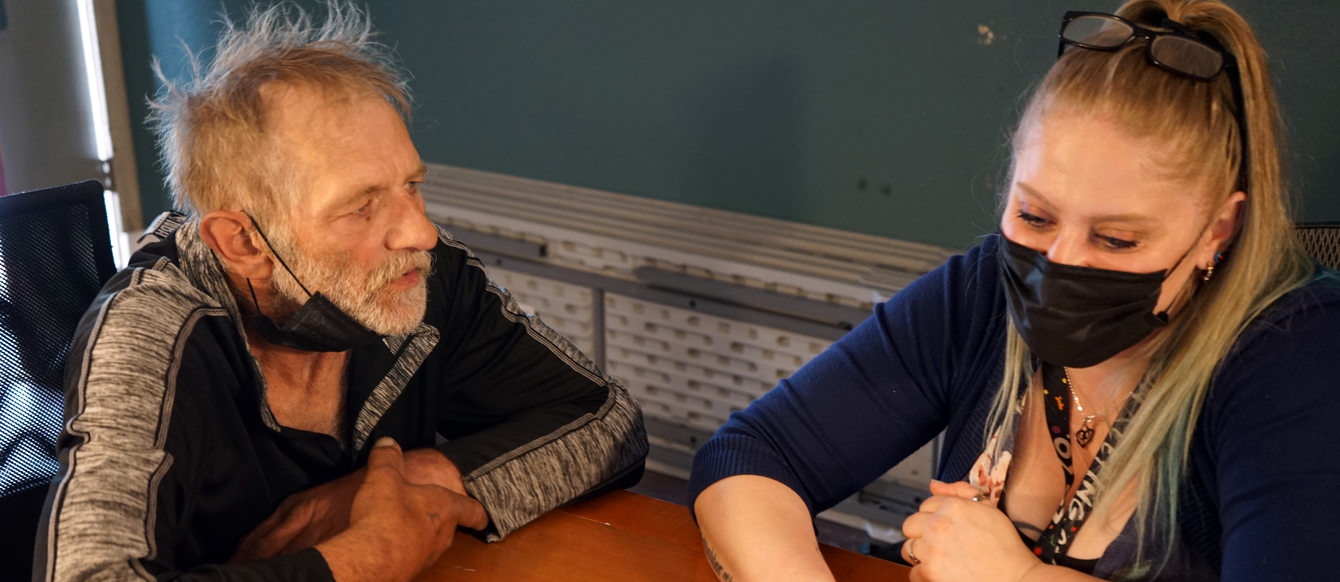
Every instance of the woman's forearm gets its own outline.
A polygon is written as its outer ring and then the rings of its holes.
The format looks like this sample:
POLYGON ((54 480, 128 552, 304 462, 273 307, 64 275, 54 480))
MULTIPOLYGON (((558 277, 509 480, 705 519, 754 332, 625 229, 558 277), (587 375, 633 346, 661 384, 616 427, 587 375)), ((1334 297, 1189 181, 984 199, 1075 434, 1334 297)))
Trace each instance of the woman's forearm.
POLYGON ((1101 582, 1103 579, 1088 575, 1069 568, 1048 564, 1039 563, 1020 578, 1019 582, 1101 582))
POLYGON ((720 580, 727 582, 773 581, 830 581, 834 579, 820 553, 809 512, 803 500, 790 488, 773 479, 752 475, 737 475, 719 481, 703 490, 694 503, 694 508, 702 534, 707 558, 720 580))

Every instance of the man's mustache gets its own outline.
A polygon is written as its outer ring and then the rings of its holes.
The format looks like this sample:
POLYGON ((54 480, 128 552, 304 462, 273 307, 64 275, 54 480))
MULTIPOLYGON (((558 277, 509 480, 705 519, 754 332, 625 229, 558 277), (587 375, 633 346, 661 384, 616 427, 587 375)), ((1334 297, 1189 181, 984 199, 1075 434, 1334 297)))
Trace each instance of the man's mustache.
POLYGON ((430 273, 432 266, 432 254, 426 251, 417 251, 407 254, 394 256, 384 264, 376 268, 368 275, 366 289, 370 292, 374 292, 390 284, 411 270, 417 270, 425 277, 430 273))

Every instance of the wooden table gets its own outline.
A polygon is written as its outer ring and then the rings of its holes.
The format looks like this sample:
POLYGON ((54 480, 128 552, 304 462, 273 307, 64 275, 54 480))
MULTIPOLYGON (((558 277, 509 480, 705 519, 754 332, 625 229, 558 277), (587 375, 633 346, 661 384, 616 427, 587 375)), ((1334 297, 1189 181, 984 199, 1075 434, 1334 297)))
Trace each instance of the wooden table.
MULTIPOLYGON (((552 511, 498 543, 485 544, 469 534, 458 533, 451 548, 440 560, 418 577, 418 582, 478 581, 539 582, 713 582, 717 581, 705 559, 698 531, 685 507, 624 491, 617 491, 590 501, 552 511)), ((901 565, 825 545, 821 550, 839 581, 907 581, 909 569, 901 565)))

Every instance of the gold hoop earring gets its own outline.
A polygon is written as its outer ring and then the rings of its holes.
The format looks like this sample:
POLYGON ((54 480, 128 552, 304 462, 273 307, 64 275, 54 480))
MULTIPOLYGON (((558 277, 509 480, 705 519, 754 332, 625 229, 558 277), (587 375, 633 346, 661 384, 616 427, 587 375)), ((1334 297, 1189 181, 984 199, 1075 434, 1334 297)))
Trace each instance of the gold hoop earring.
POLYGON ((1224 251, 1218 251, 1214 256, 1210 265, 1205 268, 1202 278, 1203 282, 1209 282, 1213 276, 1215 268, 1224 258, 1224 251))

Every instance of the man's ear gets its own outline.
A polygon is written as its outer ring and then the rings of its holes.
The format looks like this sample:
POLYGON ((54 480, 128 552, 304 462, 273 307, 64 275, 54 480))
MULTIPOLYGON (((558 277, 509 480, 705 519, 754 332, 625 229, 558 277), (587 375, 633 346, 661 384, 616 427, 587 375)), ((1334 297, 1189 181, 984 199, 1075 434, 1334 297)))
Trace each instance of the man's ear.
POLYGON ((223 210, 215 210, 204 215, 200 222, 200 231, 204 243, 214 251, 230 272, 244 278, 253 279, 264 279, 270 276, 274 265, 268 254, 264 252, 256 245, 252 235, 255 227, 248 215, 242 212, 223 210))
POLYGON ((1218 253, 1224 251, 1228 247, 1239 232, 1246 201, 1246 194, 1240 190, 1231 194, 1212 217, 1207 232, 1208 239, 1196 264, 1198 268, 1204 268, 1214 264, 1218 253))

